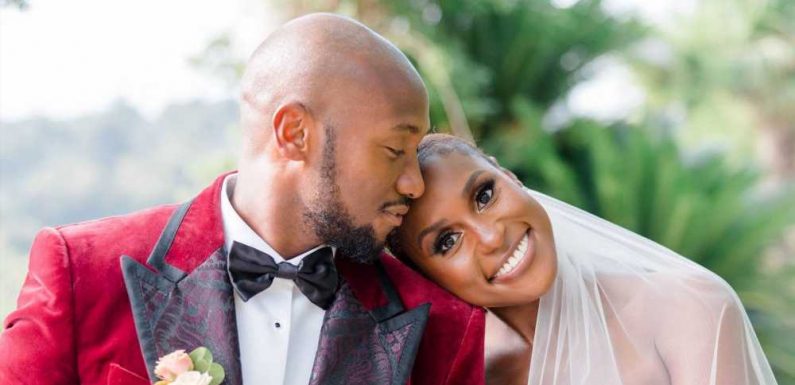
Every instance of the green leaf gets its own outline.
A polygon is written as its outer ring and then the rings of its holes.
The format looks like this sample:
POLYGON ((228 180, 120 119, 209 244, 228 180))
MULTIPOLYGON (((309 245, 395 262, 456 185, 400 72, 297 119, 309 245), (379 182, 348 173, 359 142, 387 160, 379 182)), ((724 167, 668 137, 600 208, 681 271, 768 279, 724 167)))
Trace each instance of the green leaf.
POLYGON ((220 364, 216 363, 212 363, 209 368, 207 372, 212 378, 210 385, 218 385, 222 382, 225 377, 225 372, 223 368, 220 364))
POLYGON ((207 372, 211 366, 213 359, 212 354, 208 348, 204 347, 198 347, 192 351, 189 355, 194 365, 194 370, 201 372, 207 372))

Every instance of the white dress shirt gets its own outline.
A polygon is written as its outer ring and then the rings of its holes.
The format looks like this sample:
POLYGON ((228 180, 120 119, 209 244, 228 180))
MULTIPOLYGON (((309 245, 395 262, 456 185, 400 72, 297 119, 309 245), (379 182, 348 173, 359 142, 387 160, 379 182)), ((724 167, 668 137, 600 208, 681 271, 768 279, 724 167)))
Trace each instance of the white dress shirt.
MULTIPOLYGON (((325 311, 308 300, 291 279, 275 278, 271 286, 244 302, 235 290, 234 296, 237 328, 239 341, 243 385, 249 385, 305 385, 309 383, 317 348, 325 311)), ((233 191, 236 174, 231 174, 225 178, 222 189, 221 200, 221 208, 226 250, 229 251, 234 241, 253 247, 272 256, 276 264, 286 260, 281 256, 245 223, 232 206, 230 199, 230 187, 233 191)), ((304 257, 323 246, 319 246, 287 261, 289 263, 297 266, 304 257)))

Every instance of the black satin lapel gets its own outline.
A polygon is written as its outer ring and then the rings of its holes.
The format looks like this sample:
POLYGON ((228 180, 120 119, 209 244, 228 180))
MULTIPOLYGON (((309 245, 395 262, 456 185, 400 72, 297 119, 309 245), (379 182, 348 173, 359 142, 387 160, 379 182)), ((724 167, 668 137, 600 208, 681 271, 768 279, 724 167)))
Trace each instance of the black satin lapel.
POLYGON ((405 384, 409 377, 429 313, 430 304, 425 304, 407 312, 402 312, 387 319, 379 320, 356 299, 347 283, 343 282, 331 307, 326 313, 313 369, 310 385, 359 384, 405 384))
POLYGON ((386 351, 391 352, 389 356, 394 369, 391 384, 406 384, 410 376, 428 318, 431 304, 426 303, 380 323, 378 329, 380 339, 386 351))
POLYGON ((129 256, 121 256, 121 265, 124 279, 132 310, 135 326, 143 356, 147 366, 150 381, 155 382, 154 367, 159 356, 154 337, 154 325, 166 307, 158 304, 165 305, 175 285, 171 282, 162 278, 155 272, 148 269, 129 256))
POLYGON ((386 350, 393 352, 392 359, 395 368, 392 381, 393 384, 404 384, 408 381, 419 346, 423 332, 429 316, 430 303, 426 303, 408 311, 404 312, 404 307, 397 291, 387 273, 383 264, 379 261, 375 265, 379 284, 388 301, 387 305, 371 310, 371 315, 379 324, 379 333, 386 350))
POLYGON ((214 360, 224 367, 226 375, 223 385, 241 385, 240 358, 232 287, 227 275, 225 253, 220 248, 202 264, 176 283, 171 282, 167 276, 149 270, 128 257, 123 257, 122 262, 125 280, 132 307, 139 339, 151 380, 155 380, 153 373, 157 358, 179 349, 190 351, 200 346, 206 346, 213 354, 214 360))

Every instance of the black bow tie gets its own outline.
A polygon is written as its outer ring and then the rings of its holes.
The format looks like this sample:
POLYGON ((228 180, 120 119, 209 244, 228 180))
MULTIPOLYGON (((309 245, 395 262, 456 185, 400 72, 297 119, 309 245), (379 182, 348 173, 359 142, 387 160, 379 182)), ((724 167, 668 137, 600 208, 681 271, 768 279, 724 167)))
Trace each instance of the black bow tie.
POLYGON ((229 256, 228 269, 234 286, 244 302, 270 286, 275 278, 291 279, 305 296, 312 302, 323 309, 328 309, 332 303, 338 286, 339 278, 332 259, 332 251, 330 247, 323 247, 304 257, 298 266, 285 262, 276 263, 270 255, 244 244, 233 242, 229 256))

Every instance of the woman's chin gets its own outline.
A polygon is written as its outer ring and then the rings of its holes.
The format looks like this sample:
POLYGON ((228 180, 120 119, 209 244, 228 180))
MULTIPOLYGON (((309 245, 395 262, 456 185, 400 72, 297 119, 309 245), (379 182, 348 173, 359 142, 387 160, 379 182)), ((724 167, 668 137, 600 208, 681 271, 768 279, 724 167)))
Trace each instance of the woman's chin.
POLYGON ((532 304, 539 300, 539 296, 524 296, 508 295, 502 294, 504 295, 496 295, 489 298, 482 298, 476 299, 472 302, 466 301, 475 305, 489 309, 494 309, 514 307, 519 307, 532 304))

